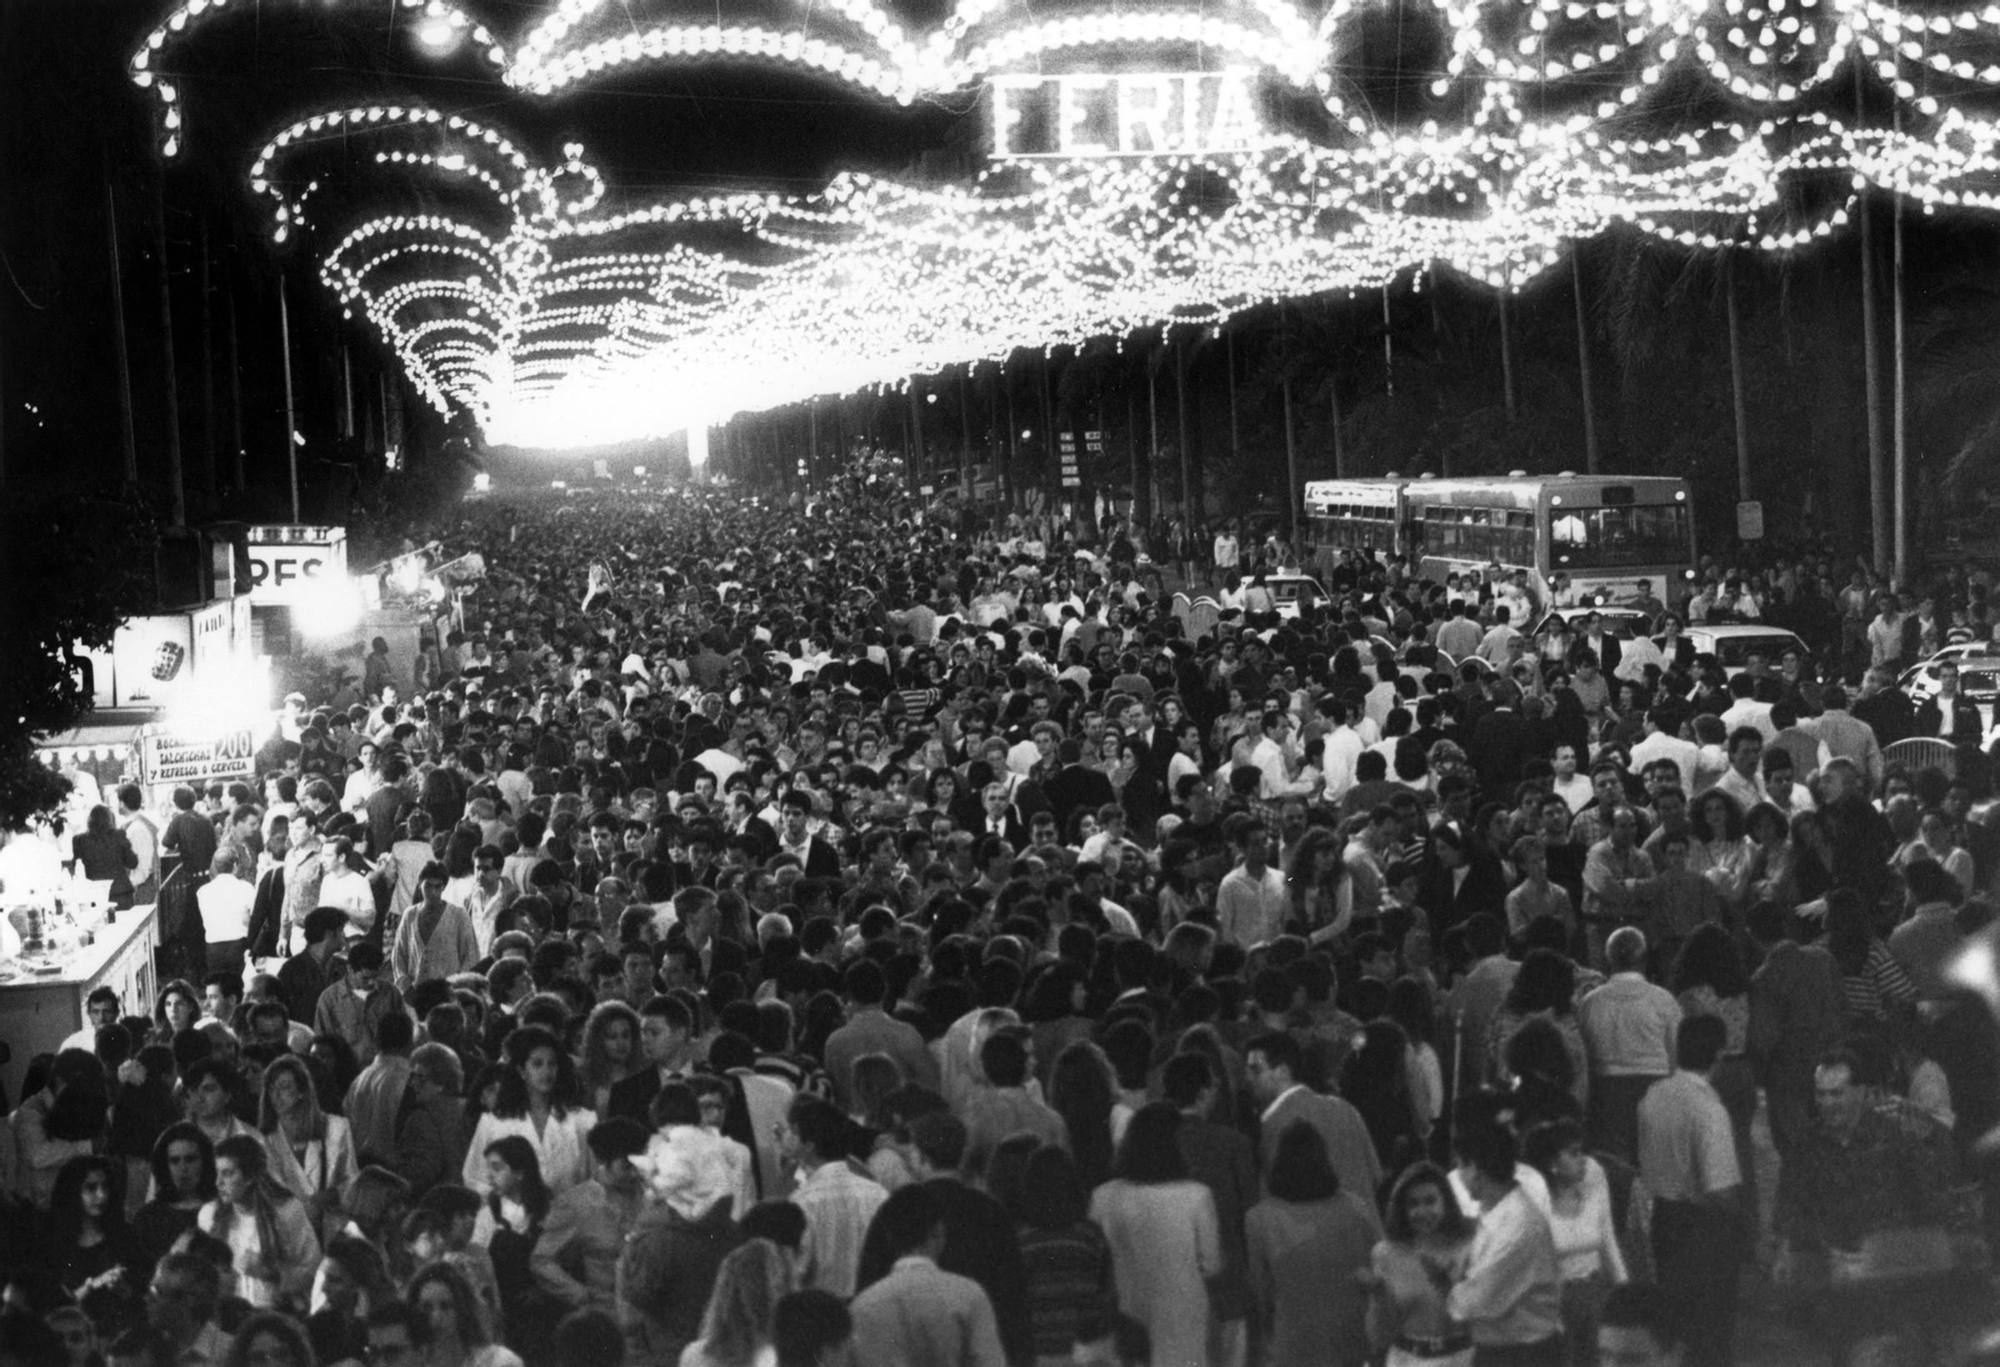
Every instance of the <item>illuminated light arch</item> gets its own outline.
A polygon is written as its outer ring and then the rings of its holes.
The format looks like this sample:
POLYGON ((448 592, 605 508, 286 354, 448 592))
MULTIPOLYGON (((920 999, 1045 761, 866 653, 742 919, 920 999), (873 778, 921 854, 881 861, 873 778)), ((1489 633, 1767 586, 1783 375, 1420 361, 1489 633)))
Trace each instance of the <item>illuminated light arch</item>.
MULTIPOLYGON (((160 102, 161 154, 171 159, 179 154, 182 144, 183 114, 179 90, 170 76, 161 73, 168 53, 208 23, 231 13, 261 9, 259 0, 223 0, 181 0, 133 52, 127 63, 129 76, 138 87, 151 90, 160 102)), ((407 11, 421 10, 425 17, 434 18, 467 35, 488 67, 503 77, 509 66, 508 52, 491 31, 450 0, 393 0, 394 6, 407 11)), ((300 8, 310 3, 331 5, 378 15, 383 0, 293 0, 300 8)))
POLYGON ((1430 0, 1440 27, 1434 97, 1414 126, 1390 127, 1359 101, 1348 37, 1376 0, 1335 0, 1314 17, 1279 0, 1237 0, 1206 15, 1175 7, 1122 13, 1081 6, 1035 16, 1013 0, 963 0, 934 31, 906 34, 866 0, 845 0, 829 37, 728 23, 671 26, 665 5, 640 14, 641 33, 605 34, 602 0, 562 0, 527 31, 504 77, 530 98, 632 63, 751 58, 823 71, 877 97, 946 92, 1090 61, 1109 49, 1187 58, 1203 71, 1249 63, 1271 89, 1314 89, 1335 121, 1326 144, 1278 131, 1248 150, 1157 151, 1117 158, 996 161, 966 184, 925 185, 853 173, 804 198, 753 191, 650 202, 615 197, 578 143, 547 159, 488 124, 402 102, 327 109, 279 129, 247 168, 279 241, 312 235, 324 287, 380 334, 430 404, 470 412, 492 441, 568 447, 656 436, 822 395, 889 386, 952 366, 1189 324, 1209 327, 1268 301, 1370 289, 1442 265, 1500 290, 1518 290, 1560 261, 1573 243, 1622 223, 1689 250, 1795 251, 1843 227, 1863 185, 1893 190, 1921 208, 2000 209, 2000 134, 1993 119, 1936 103, 1930 91, 2000 83, 1976 62, 2000 29, 2000 8, 1921 15, 1864 0, 1430 0), (380 212, 364 223, 327 222, 331 175, 450 186, 462 211, 380 212), (1638 136, 1649 94, 1671 74, 1735 96, 1740 116, 1666 136, 1638 136), (1899 128, 1853 127, 1801 98, 1857 62, 1899 98, 1899 128), (324 165, 317 153, 336 137, 358 138, 364 153, 350 171, 324 165), (1804 185, 1803 210, 1779 195, 1804 185))

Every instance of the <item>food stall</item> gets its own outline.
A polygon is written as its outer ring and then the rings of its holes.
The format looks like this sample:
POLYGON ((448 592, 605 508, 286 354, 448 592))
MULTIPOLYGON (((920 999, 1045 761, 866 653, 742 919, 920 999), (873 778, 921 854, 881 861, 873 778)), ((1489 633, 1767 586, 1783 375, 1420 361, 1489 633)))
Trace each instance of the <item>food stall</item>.
POLYGON ((36 1054, 53 1052, 85 1022, 85 1004, 91 992, 104 985, 118 992, 123 1014, 151 1014, 156 990, 157 913, 151 904, 113 913, 102 904, 64 899, 62 914, 36 912, 35 936, 26 934, 27 915, 9 908, 10 931, 22 941, 19 953, 0 954, 0 1038, 10 1046, 11 1058, 0 1070, 9 1097, 18 1103, 28 1064, 36 1054))

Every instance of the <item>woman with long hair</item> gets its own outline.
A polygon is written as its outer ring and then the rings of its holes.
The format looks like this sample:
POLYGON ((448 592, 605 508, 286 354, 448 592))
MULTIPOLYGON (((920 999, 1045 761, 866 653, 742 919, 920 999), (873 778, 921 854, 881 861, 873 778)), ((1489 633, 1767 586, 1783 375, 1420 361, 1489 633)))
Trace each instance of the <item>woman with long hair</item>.
POLYGON ((273 1176, 304 1202, 315 1229, 328 1236, 341 1225, 342 1195, 358 1170, 347 1120, 321 1110, 310 1069, 295 1055, 282 1055, 269 1064, 264 1072, 258 1124, 269 1154, 269 1167, 273 1176))
POLYGON ((194 1027, 201 1014, 201 995, 186 979, 173 979, 160 989, 153 1013, 154 1029, 148 1042, 171 1045, 176 1036, 194 1027))
POLYGON ((1158 819, 1168 811, 1170 802, 1162 780, 1150 765, 1146 744, 1136 736, 1127 736, 1120 739, 1118 769, 1124 776, 1121 780, 1114 777, 1114 786, 1121 806, 1126 816, 1129 838, 1147 849, 1153 847, 1158 819))
POLYGON ((306 1327, 316 1357, 321 1363, 366 1362, 368 1349, 366 1327, 368 1316, 374 1309, 395 1303, 399 1298, 380 1251, 362 1239, 340 1234, 329 1241, 316 1275, 306 1327))
POLYGON ((415 1274, 406 1292, 406 1302, 424 1318, 430 1340, 425 1367, 522 1367, 521 1356, 493 1341, 471 1283, 459 1269, 446 1261, 429 1263, 415 1274))
POLYGON ((1435 1046, 1437 1012, 1430 989, 1420 978, 1405 976, 1391 984, 1385 1016, 1402 1028, 1407 1044, 1406 1069, 1413 1110, 1418 1118, 1420 1140, 1427 1141, 1442 1114, 1444 1101, 1441 1060, 1435 1046))
POLYGON ((1745 873, 1745 900, 1748 905, 1766 901, 1774 902, 1790 910, 1798 905, 1798 851, 1791 839, 1790 825, 1782 812, 1769 802, 1759 802, 1745 817, 1745 831, 1749 849, 1748 866, 1745 873))
POLYGON ((1079 1172, 1087 1188, 1093 1190, 1110 1177, 1114 1157, 1110 1115, 1115 1096, 1113 1071, 1102 1050, 1095 1043, 1079 1042, 1066 1047, 1058 1057, 1051 1074, 1048 1103, 1064 1119, 1079 1172))
POLYGON ((581 1084, 592 1100, 594 1111, 603 1115, 608 1108, 610 1090, 617 1083, 650 1066, 639 1047, 640 1021, 637 1011, 626 1003, 613 1000, 599 1003, 592 1010, 585 1024, 582 1053, 579 1070, 581 1084))
POLYGON ((98 803, 90 808, 85 830, 71 838, 71 851, 84 879, 108 883, 110 900, 118 910, 129 909, 133 904, 134 888, 129 875, 138 865, 138 857, 126 834, 117 827, 109 807, 98 803))
POLYGON ((1361 1113, 1384 1171, 1393 1171, 1423 1155, 1416 1108, 1407 1076, 1408 1039, 1394 1022, 1378 1018, 1365 1026, 1359 1047, 1350 1054, 1343 1065, 1340 1094, 1361 1113))
POLYGON ((305 1328, 292 1316, 267 1311, 248 1316, 237 1329, 220 1367, 318 1367, 318 1360, 305 1328))
POLYGON ((1876 936, 1870 923, 1870 910, 1860 893, 1848 888, 1838 888, 1828 894, 1825 927, 1827 945, 1841 974, 1846 1018, 1851 1032, 1904 1024, 1914 1016, 1919 998, 1916 987, 1883 940, 1876 936))
POLYGON ((96 1154, 67 1159, 57 1175, 40 1249, 39 1270, 71 1298, 80 1301, 90 1292, 105 1289, 130 1302, 139 1294, 137 1246, 125 1221, 123 1166, 96 1154))
POLYGON ((234 1294, 258 1309, 304 1306, 320 1256, 319 1242, 304 1204, 268 1173, 268 1151, 260 1135, 233 1135, 215 1146, 216 1198, 203 1206, 197 1217, 198 1228, 229 1245, 235 1275, 234 1294))
POLYGON ((1200 848, 1190 840, 1169 838, 1159 850, 1160 878, 1158 890, 1159 930, 1163 936, 1204 909, 1201 891, 1195 879, 1195 868, 1200 848))
POLYGON ((134 1262, 140 1271, 149 1275, 151 1267, 170 1250, 180 1235, 195 1227, 200 1209, 216 1196, 216 1169, 213 1144, 197 1125, 184 1120, 168 1126, 155 1141, 150 1158, 151 1194, 132 1221, 131 1232, 135 1247, 134 1262))
POLYGON ((1570 1084, 1580 1105, 1586 1100, 1587 1062, 1581 1030, 1575 1014, 1575 963, 1563 954, 1549 948, 1535 948, 1525 956, 1499 1012, 1495 1013, 1488 1037, 1489 1057, 1500 1078, 1507 1079, 1506 1052, 1509 1041, 1529 1020, 1542 1019, 1551 1025, 1561 1036, 1571 1062, 1570 1084))
POLYGON ((1596 1363, 1596 1325, 1609 1289, 1629 1279, 1615 1223, 1608 1179, 1601 1165, 1584 1152, 1583 1126, 1572 1120, 1558 1120, 1537 1125, 1523 1136, 1522 1159, 1546 1178, 1549 1194, 1548 1221, 1555 1243, 1562 1283, 1561 1311, 1572 1364, 1596 1363))
POLYGON ((1728 794, 1713 787, 1696 798, 1691 806, 1687 868, 1707 879, 1715 889, 1725 908, 1733 912, 1741 907, 1754 865, 1754 849, 1746 838, 1742 807, 1728 794))
POLYGON ((1788 910, 1826 895, 1832 884, 1832 870, 1835 860, 1833 841, 1823 818, 1817 810, 1795 812, 1790 819, 1789 840, 1791 851, 1792 880, 1788 893, 1798 899, 1787 906, 1788 910))
POLYGON ((347 1092, 363 1068, 353 1046, 344 1035, 334 1032, 322 1032, 314 1035, 307 1048, 307 1058, 314 1068, 314 1078, 322 1111, 330 1115, 342 1115, 347 1092))
POLYGON ((497 1140, 512 1134, 524 1138, 535 1152, 539 1175, 552 1192, 560 1192, 591 1176, 591 1158, 585 1138, 597 1116, 584 1105, 574 1063, 552 1032, 540 1026, 519 1026, 506 1040, 507 1071, 501 1076, 492 1111, 478 1118, 462 1172, 465 1185, 484 1195, 493 1188, 485 1151, 497 1140))
POLYGON ((1444 1171, 1427 1161, 1405 1169, 1393 1186, 1385 1208, 1383 1238, 1374 1246, 1369 1272, 1359 1279, 1369 1292, 1367 1320, 1370 1341, 1377 1351, 1387 1350, 1386 1367, 1471 1367, 1471 1340, 1446 1314, 1446 1292, 1463 1272, 1475 1228, 1458 1203, 1444 1171))
POLYGON ((1213 1197, 1207 1185, 1191 1179, 1177 1140, 1182 1118, 1168 1102, 1154 1102, 1141 1107, 1131 1119, 1118 1151, 1117 1176, 1093 1191, 1088 1216, 1103 1232, 1110 1247, 1120 1309, 1148 1327, 1156 1362, 1203 1367, 1209 1362, 1210 1311, 1207 1280, 1223 1270, 1223 1249, 1213 1197))
POLYGON ((1074 963, 1059 960, 1038 971, 1028 985, 1022 1015, 1031 1032, 1036 1069, 1045 1085, 1057 1058, 1070 1044, 1090 1039, 1096 1024, 1082 1013, 1087 999, 1087 986, 1082 969, 1074 963))
POLYGON ((1294 933, 1304 933, 1314 944, 1333 939, 1345 931, 1353 915, 1352 884, 1342 857, 1345 843, 1338 832, 1328 827, 1309 827, 1287 854, 1284 871, 1288 909, 1286 920, 1294 933))
POLYGON ((771 1338, 773 1315, 777 1302, 794 1289, 791 1259, 775 1244, 766 1238, 752 1238, 723 1258, 703 1319, 699 1337, 683 1350, 679 1367, 770 1367, 776 1360, 771 1338))
POLYGON ((1516 1122, 1523 1130, 1538 1122, 1561 1118, 1581 1118, 1584 1105, 1576 1098, 1575 1064, 1564 1036, 1552 1021, 1536 1016, 1523 1022, 1508 1041, 1502 1057, 1503 1075, 1512 1081, 1510 1100, 1516 1115, 1516 1122))
POLYGON ((1379 1228, 1370 1198, 1343 1191, 1319 1131, 1300 1119, 1280 1134, 1266 1182, 1268 1196, 1249 1210, 1245 1222, 1247 1276, 1250 1290, 1250 1360, 1272 1367, 1319 1367, 1323 1364, 1360 1364, 1368 1357, 1367 1304, 1359 1276, 1369 1268, 1379 1228))
POLYGON ((1030 1153, 1011 1202, 1003 1202, 1013 1220, 1026 1272, 1029 1319, 1038 1363, 1068 1362, 1072 1345, 1089 1324, 1101 1322, 1117 1303, 1110 1248, 1103 1232, 1088 1218, 1089 1196, 1072 1158, 1060 1147, 1040 1143, 1030 1153))
POLYGON ((525 1357, 539 1359, 558 1310, 532 1273, 532 1256, 554 1198, 544 1181, 535 1147, 523 1136, 509 1133, 486 1144, 481 1155, 488 1174, 487 1194, 475 1227, 473 1241, 489 1249, 502 1303, 506 1311, 509 1343, 525 1357))

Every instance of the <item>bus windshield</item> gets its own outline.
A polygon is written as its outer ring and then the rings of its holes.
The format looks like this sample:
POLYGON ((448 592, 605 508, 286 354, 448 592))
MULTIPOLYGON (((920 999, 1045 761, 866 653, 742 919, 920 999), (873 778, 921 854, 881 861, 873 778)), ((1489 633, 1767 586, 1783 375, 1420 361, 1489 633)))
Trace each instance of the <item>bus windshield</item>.
POLYGON ((1688 510, 1683 503, 1558 509, 1550 513, 1552 567, 1575 570, 1633 566, 1672 566, 1690 563, 1691 549, 1688 510))

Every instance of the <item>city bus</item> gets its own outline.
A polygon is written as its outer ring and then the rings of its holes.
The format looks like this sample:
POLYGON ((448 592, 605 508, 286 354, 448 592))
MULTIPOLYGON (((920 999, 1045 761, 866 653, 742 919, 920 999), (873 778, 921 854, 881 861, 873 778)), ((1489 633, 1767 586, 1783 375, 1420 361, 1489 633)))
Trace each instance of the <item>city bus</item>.
POLYGON ((1685 598, 1694 575, 1695 553, 1690 493, 1685 479, 1654 476, 1580 475, 1567 473, 1468 479, 1404 478, 1315 481, 1304 490, 1309 529, 1320 556, 1335 558, 1348 547, 1401 554, 1426 578, 1442 581, 1449 573, 1526 570, 1538 608, 1551 604, 1550 580, 1559 572, 1567 574, 1576 604, 1629 602, 1642 578, 1669 604, 1685 598))
POLYGON ((1310 481, 1304 485, 1303 504, 1306 525, 1305 544, 1313 547, 1312 560, 1324 579, 1344 550, 1368 550, 1384 557, 1402 551, 1402 486, 1407 482, 1395 477, 1310 481))

